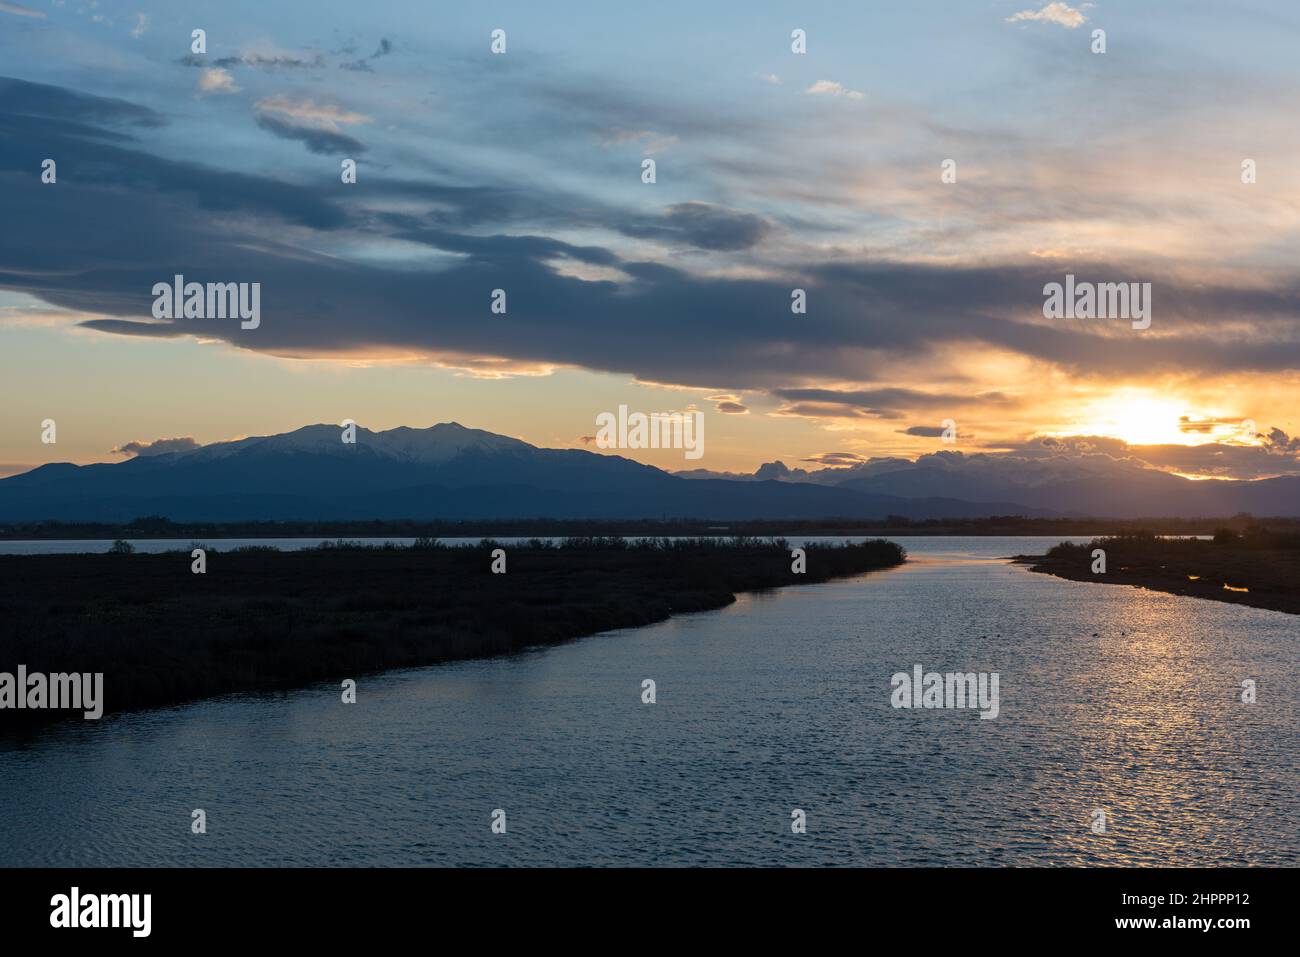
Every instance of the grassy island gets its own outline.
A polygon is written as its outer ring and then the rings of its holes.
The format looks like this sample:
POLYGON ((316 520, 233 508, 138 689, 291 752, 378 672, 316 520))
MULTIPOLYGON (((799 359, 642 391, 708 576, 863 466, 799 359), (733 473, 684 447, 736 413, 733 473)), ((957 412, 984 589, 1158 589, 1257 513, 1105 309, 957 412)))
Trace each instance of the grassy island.
MULTIPOLYGON (((394 668, 509 653, 609 630, 659 622, 674 614, 720 608, 734 601, 735 593, 817 582, 897 565, 906 560, 903 548, 881 538, 847 545, 809 545, 805 574, 792 573, 791 547, 782 539, 731 539, 664 539, 580 538, 504 546, 489 540, 453 548, 428 538, 410 547, 333 544, 291 553, 258 546, 206 554, 206 573, 194 574, 190 551, 133 555, 126 543, 116 553, 0 556, 0 671, 102 673, 107 714, 228 693, 280 689, 394 668), (504 549, 505 573, 492 573, 494 549, 504 549)), ((69 718, 67 711, 0 710, 0 728, 69 718)))
POLYGON ((1263 526, 1251 526, 1241 533, 1228 529, 1217 530, 1212 539, 1162 538, 1145 532, 1097 539, 1087 544, 1061 543, 1051 548, 1045 556, 1019 556, 1017 560, 1032 564, 1032 570, 1080 581, 1138 586, 1165 592, 1286 612, 1300 615, 1300 533, 1289 530, 1279 531, 1263 526), (1106 572, 1094 574, 1092 553, 1097 548, 1106 552, 1106 572))

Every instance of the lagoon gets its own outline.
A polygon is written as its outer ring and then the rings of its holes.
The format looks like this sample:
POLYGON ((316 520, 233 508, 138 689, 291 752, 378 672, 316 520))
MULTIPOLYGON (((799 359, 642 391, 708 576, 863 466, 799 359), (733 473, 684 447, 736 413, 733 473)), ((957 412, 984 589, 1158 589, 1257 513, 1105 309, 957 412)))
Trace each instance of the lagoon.
POLYGON ((1296 618, 1282 613, 1033 574, 1003 557, 1043 551, 1056 538, 902 538, 913 559, 900 568, 849 579, 742 596, 729 607, 505 657, 391 672, 359 680, 356 705, 341 706, 336 684, 273 694, 228 697, 45 729, 24 740, 0 739, 0 865, 80 866, 391 865, 1072 865, 1271 866, 1300 864, 1296 618), (969 710, 892 708, 890 678, 919 662, 934 670, 1000 673, 1000 712, 994 721, 969 710), (508 814, 508 833, 493 834, 490 815, 500 807, 508 814), (1238 700, 1244 678, 1258 681, 1257 703, 1238 700), (206 810, 208 833, 190 833, 191 811, 206 810), (656 704, 642 705, 641 681, 656 681, 656 704), (807 833, 791 833, 792 810, 806 811, 807 833), (1107 834, 1090 830, 1095 809, 1106 810, 1107 834))

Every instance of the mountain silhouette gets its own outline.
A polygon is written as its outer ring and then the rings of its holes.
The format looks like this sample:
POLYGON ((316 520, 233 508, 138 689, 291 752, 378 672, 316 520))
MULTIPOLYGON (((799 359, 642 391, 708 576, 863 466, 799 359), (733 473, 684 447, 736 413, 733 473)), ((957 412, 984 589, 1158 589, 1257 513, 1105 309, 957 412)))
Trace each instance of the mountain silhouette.
POLYGON ((836 487, 872 494, 958 498, 971 504, 1014 501, 1026 509, 1022 514, 1035 514, 1035 509, 1052 509, 1062 514, 1113 518, 1230 516, 1241 513, 1275 517, 1300 515, 1300 475, 1251 480, 1193 480, 1152 468, 1139 467, 1130 462, 1110 460, 1100 468, 1095 459, 1084 463, 1072 462, 1040 474, 1004 467, 993 473, 976 467, 936 467, 930 464, 901 468, 875 475, 841 479, 836 487))
POLYGON ((1300 476, 1248 482, 1195 482, 1152 469, 1132 470, 1104 481, 1094 476, 1038 475, 1031 484, 975 474, 958 467, 922 468, 902 462, 877 475, 820 473, 817 481, 742 480, 683 477, 618 456, 568 449, 549 449, 452 422, 421 429, 402 427, 376 433, 356 426, 355 443, 344 443, 338 425, 312 425, 287 433, 212 444, 193 449, 92 465, 50 464, 0 481, 0 521, 127 521, 141 514, 161 515, 176 521, 541 518, 657 518, 768 519, 845 518, 1093 515, 1111 517, 1225 515, 1246 511, 1261 515, 1293 515, 1300 511, 1300 476))
POLYGON ((808 484, 685 479, 622 457, 579 450, 547 449, 452 422, 421 429, 401 427, 377 433, 357 426, 355 444, 345 444, 339 426, 312 425, 284 434, 218 443, 191 450, 136 457, 122 462, 86 465, 52 464, 0 481, 0 521, 126 521, 140 514, 159 514, 177 521, 518 518, 759 518, 884 517, 888 515, 961 517, 1022 511, 1012 503, 970 505, 962 501, 923 500, 808 484))

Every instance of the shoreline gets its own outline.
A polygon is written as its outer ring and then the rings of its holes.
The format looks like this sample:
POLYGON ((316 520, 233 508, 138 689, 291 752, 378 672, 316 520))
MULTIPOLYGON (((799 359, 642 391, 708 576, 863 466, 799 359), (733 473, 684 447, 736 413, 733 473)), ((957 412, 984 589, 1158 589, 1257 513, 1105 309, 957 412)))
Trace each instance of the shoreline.
POLYGON ((1294 551, 1277 549, 1250 550, 1215 547, 1216 543, 1200 541, 1190 548, 1184 544, 1173 548, 1117 539, 1098 539, 1085 546, 1059 545, 1046 555, 1013 555, 1011 562, 1028 566, 1030 571, 1074 581, 1110 585, 1124 585, 1170 594, 1300 615, 1300 558, 1294 551), (1093 573, 1091 553, 1094 546, 1107 551, 1107 572, 1093 573))
MULTIPOLYGON (((637 519, 615 520, 560 519, 501 520, 480 519, 419 521, 413 520, 194 522, 174 522, 159 515, 120 522, 17 522, 0 520, 0 541, 171 539, 175 540, 313 538, 326 541, 341 538, 408 538, 431 537, 476 539, 496 537, 519 538, 560 538, 576 536, 664 537, 805 536, 847 536, 882 537, 887 536, 1018 537, 1041 536, 1089 537, 1129 534, 1140 531, 1164 535, 1209 535, 1221 528, 1243 529, 1249 521, 1242 518, 1149 518, 1145 519, 984 517, 980 518, 914 519, 892 516, 882 519, 778 519, 732 521, 701 519, 637 519)), ((1273 519, 1270 524, 1300 531, 1300 519, 1273 519)))

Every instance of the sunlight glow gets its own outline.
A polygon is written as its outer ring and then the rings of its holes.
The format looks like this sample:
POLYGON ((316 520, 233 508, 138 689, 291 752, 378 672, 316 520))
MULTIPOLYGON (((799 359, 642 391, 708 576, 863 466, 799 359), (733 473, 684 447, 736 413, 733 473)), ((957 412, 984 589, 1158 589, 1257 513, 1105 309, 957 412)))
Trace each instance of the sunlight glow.
POLYGON ((1167 444, 1192 446, 1227 440, 1244 440, 1239 424, 1230 420, 1220 421, 1189 409, 1187 403, 1176 398, 1168 398, 1148 389, 1126 389, 1091 403, 1078 415, 1078 425, 1060 434, 1104 436, 1119 439, 1131 445, 1156 445, 1167 444))

